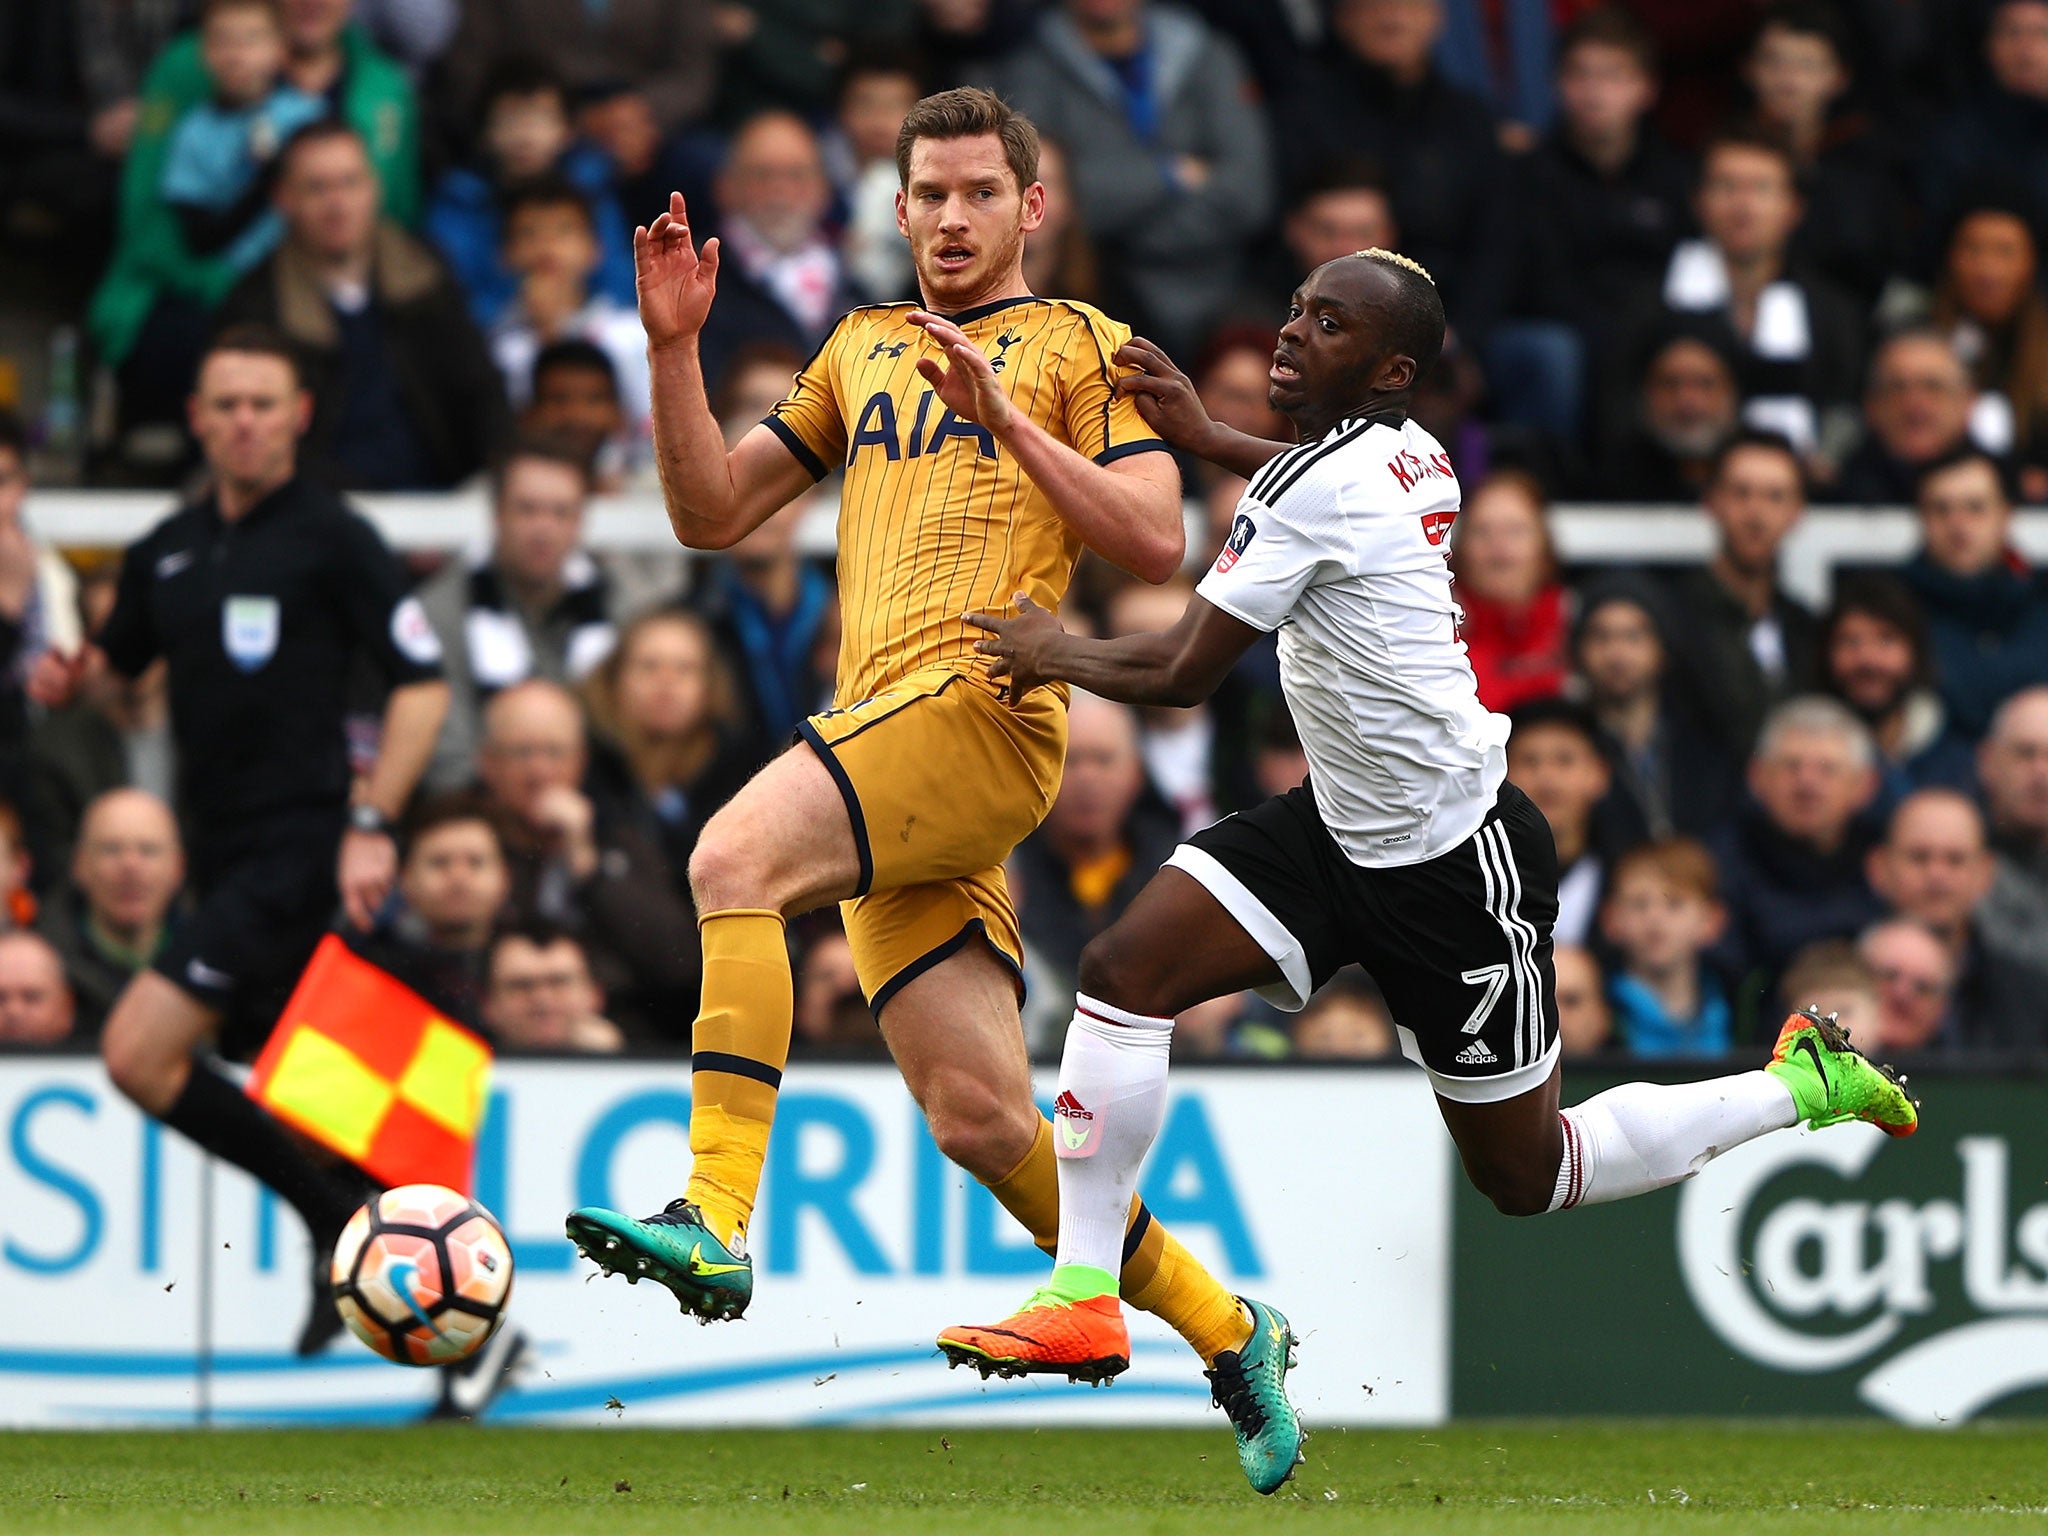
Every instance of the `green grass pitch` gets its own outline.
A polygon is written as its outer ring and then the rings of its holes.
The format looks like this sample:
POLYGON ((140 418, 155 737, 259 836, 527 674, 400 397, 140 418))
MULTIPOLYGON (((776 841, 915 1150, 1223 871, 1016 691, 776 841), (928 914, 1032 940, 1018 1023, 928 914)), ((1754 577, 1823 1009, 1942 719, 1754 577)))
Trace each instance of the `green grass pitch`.
POLYGON ((15 1536, 45 1532, 476 1532, 849 1533, 1076 1533, 1328 1531, 1479 1533, 1557 1532, 2048 1531, 2048 1426, 1983 1426, 1927 1435, 1869 1424, 1515 1422, 1412 1431, 1321 1431, 1296 1482, 1272 1499, 1258 1499, 1241 1484, 1225 1433, 842 1430, 731 1432, 442 1428, 406 1431, 0 1434, 0 1530, 15 1536))

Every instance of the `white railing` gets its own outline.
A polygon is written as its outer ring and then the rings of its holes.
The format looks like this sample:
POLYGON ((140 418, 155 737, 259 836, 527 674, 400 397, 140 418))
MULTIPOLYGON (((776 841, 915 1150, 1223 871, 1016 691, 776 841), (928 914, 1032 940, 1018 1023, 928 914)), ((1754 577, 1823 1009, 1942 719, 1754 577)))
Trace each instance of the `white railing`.
MULTIPOLYGON (((1660 565, 1703 561, 1714 547, 1711 526, 1696 508, 1647 505, 1561 505, 1553 510, 1552 524, 1560 555, 1567 563, 1660 565)), ((1811 604, 1825 604, 1837 565, 1894 563, 1906 559, 1917 545, 1917 527, 1910 512, 1895 508, 1810 510, 1786 541, 1781 574, 1788 590, 1811 604)), ((67 546, 122 546, 139 536, 172 507, 173 497, 157 492, 44 490, 33 495, 29 511, 39 537, 67 546)), ((457 549, 482 543, 488 506, 481 490, 439 494, 369 495, 353 498, 396 548, 411 550, 457 549)), ((673 539, 658 496, 644 494, 596 499, 590 510, 588 541, 594 548, 627 551, 672 549, 673 539)), ((812 554, 829 555, 835 546, 836 503, 826 487, 800 531, 800 544, 812 554)), ((2030 561, 2048 566, 2048 508, 2022 512, 2016 521, 2015 542, 2030 561)))

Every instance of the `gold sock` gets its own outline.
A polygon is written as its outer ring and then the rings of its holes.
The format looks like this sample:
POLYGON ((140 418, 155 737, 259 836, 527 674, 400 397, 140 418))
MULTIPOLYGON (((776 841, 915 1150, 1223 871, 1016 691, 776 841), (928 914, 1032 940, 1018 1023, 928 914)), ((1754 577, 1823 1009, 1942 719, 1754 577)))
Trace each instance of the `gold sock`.
MULTIPOLYGON (((1120 1294, 1134 1306, 1158 1316, 1176 1330, 1208 1364, 1218 1353, 1239 1348, 1250 1338, 1251 1324, 1238 1300, 1134 1197, 1120 1280, 1120 1294)), ((1032 1147, 1014 1169, 1000 1181, 988 1186, 999 1203, 1028 1230, 1037 1246, 1049 1253, 1056 1252, 1058 1236, 1058 1175, 1050 1122, 1041 1117, 1032 1147)))
POLYGON ((768 910, 736 909, 706 914, 699 920, 704 961, 701 1000, 693 1034, 691 1145, 694 1160, 685 1196, 701 1207, 712 1230, 731 1246, 742 1239, 757 1195, 778 1092, 793 1028, 793 984, 782 915, 768 910))

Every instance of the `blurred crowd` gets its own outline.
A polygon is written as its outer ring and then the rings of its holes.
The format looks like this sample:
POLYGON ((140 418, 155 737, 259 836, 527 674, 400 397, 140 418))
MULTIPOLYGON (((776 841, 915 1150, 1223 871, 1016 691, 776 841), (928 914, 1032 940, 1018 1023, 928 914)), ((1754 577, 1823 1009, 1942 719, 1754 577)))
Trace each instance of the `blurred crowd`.
MULTIPOLYGON (((20 683, 35 655, 89 634, 113 601, 115 564, 35 515, 31 482, 174 487, 205 475, 184 411, 197 357, 223 326, 259 324, 293 343, 315 402, 298 469, 345 492, 490 487, 489 542, 414 570, 455 691, 379 934, 508 1047, 687 1047, 699 971, 687 862, 704 820, 831 695, 839 630, 832 572, 797 535, 831 483, 718 558, 629 561, 587 547, 589 498, 653 487, 647 368, 633 298, 631 236, 678 188, 727 253, 703 353, 718 415, 734 435, 759 419, 847 306, 915 296, 895 217, 897 125, 920 93, 964 81, 994 84, 1041 125, 1049 216, 1026 250, 1034 291, 1093 301, 1171 351, 1218 420, 1274 438, 1265 371, 1288 289, 1322 260, 1377 244, 1423 261, 1443 288, 1453 336, 1416 414, 1449 448, 1466 492, 1452 559, 1482 700, 1514 718, 1509 771, 1551 820, 1563 876, 1556 984, 1568 1052, 1711 1057, 1770 1039, 1783 1007, 1818 1002, 1893 1053, 2048 1052, 2048 589, 2013 548, 2014 508, 2048 498, 2048 296, 2038 260, 2048 199, 2048 0, 1626 0, 14 0, 0 17, 0 603, 0 1041, 91 1039, 120 985, 166 945, 182 910, 177 766, 160 677, 102 678, 60 711, 29 705, 20 683), (1715 532, 1709 561, 1656 573, 1564 566, 1550 536, 1553 500, 1693 508, 1715 532), (1810 503, 1913 507, 1920 539, 1903 566, 1839 570, 1824 614, 1784 590, 1780 548, 1810 503)), ((1202 707, 1142 712, 1079 697, 1062 794, 1010 867, 1029 952, 1026 1021, 1035 1048, 1057 1050, 1081 946, 1117 916, 1183 833, 1303 778, 1270 642, 1202 707)), ((1238 1059, 1377 1057, 1399 1047, 1371 978, 1348 973, 1291 1018, 1243 996, 1183 1019, 1176 1050, 1238 1059)), ((798 1052, 861 1055, 882 1049, 831 912, 796 923, 798 1052)), ((1062 617, 1105 635, 1169 626, 1193 586, 1145 587, 1089 562, 1062 617)), ((1242 483, 1190 462, 1190 578, 1218 548, 1242 483)))

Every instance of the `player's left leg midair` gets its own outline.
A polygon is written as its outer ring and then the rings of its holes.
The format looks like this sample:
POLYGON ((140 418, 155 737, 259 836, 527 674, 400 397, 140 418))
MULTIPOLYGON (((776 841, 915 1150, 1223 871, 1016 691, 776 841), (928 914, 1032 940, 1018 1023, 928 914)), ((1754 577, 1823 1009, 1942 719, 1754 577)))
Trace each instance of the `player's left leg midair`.
MULTIPOLYGON (((1054 1131, 1046 1161, 1057 1164, 1057 1262, 1052 1278, 1014 1316, 992 1326, 948 1328, 939 1339, 950 1359, 1006 1374, 1049 1373, 1095 1380, 1115 1375, 1129 1360, 1118 1295, 1179 1324, 1132 1273, 1123 1214, 1144 1211, 1135 1194, 1140 1164, 1161 1127, 1173 1016, 1197 1003, 1278 979, 1274 963, 1197 881, 1170 867, 1150 881, 1121 920, 1083 952, 1077 1008, 1063 1055, 1054 1131)), ((1231 1300, 1228 1314, 1211 1299, 1211 1339, 1220 1343, 1226 1316, 1229 1342, 1203 1350, 1215 1400, 1232 1419, 1241 1467, 1258 1492, 1271 1493, 1293 1474, 1305 1436, 1283 1389, 1296 1341, 1284 1317, 1261 1302, 1231 1300)), ((1195 1263, 1173 1242, 1162 1265, 1195 1263)), ((1038 1234, 1042 1218, 1010 1206, 1038 1234)), ((1202 1278, 1219 1296, 1228 1294, 1203 1272, 1202 1278)))

